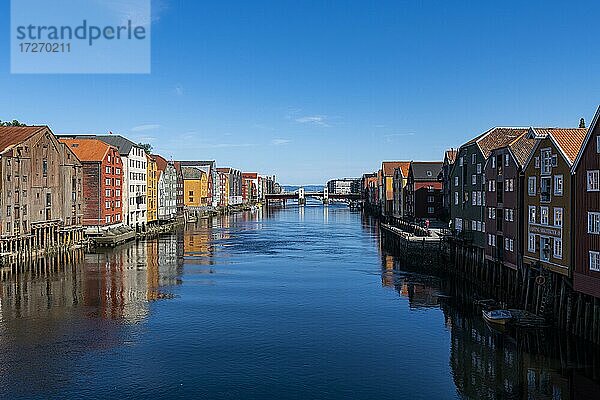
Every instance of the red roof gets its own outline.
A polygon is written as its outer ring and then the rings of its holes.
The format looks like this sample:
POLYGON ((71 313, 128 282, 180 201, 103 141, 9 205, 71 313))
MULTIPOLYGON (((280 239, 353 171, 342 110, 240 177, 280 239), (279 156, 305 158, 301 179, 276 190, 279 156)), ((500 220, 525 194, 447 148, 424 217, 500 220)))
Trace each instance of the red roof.
POLYGON ((102 162, 106 156, 107 152, 113 147, 104 142, 97 139, 72 139, 60 138, 59 141, 65 144, 77 157, 81 162, 102 162))
POLYGON ((3 125, 0 129, 0 153, 3 153, 13 147, 23 142, 28 139, 41 130, 46 129, 50 129, 46 126, 30 126, 20 127, 6 126, 5 128, 3 125))
POLYGON ((391 176, 390 177, 394 175, 394 171, 396 168, 400 168, 402 172, 403 176, 407 177, 410 166, 410 161, 386 161, 382 163, 383 176, 387 176, 391 176))
POLYGON ((241 174, 244 179, 257 179, 258 177, 258 173, 254 172, 245 172, 241 174))
MULTIPOLYGON (((555 141, 568 159, 571 164, 574 162, 581 148, 587 133, 587 128, 549 128, 542 130, 547 132, 555 141)), ((537 131, 541 131, 538 128, 537 131)))

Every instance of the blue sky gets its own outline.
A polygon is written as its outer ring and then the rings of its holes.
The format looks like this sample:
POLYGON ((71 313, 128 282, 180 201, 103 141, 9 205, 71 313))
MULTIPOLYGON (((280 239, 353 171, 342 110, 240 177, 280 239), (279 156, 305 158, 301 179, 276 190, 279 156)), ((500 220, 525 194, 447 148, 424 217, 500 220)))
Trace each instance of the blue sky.
MULTIPOLYGON (((50 125, 55 133, 117 133, 152 144, 159 154, 177 159, 216 159, 219 165, 278 175, 278 179, 285 184, 321 183, 333 177, 354 176, 377 169, 381 160, 405 159, 424 160, 441 159, 445 148, 456 147, 491 126, 576 126, 581 116, 589 123, 600 101, 600 54, 597 43, 600 2, 561 3, 549 1, 510 2, 389 1, 301 1, 205 2, 193 0, 162 0, 153 2, 152 49, 152 73, 148 75, 10 75, 9 29, 0 29, 0 83, 0 118, 50 125)), ((7 0, 0 7, 4 20, 10 15, 7 0)))

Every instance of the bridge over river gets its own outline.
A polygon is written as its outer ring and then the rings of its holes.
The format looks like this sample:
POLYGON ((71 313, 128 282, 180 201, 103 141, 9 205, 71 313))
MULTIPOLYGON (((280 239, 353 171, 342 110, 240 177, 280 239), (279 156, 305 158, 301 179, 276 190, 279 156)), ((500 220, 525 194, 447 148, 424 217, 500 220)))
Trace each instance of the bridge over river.
POLYGON ((361 201, 361 195, 357 193, 347 193, 343 194, 335 193, 329 193, 328 189, 326 186, 322 192, 306 192, 303 187, 294 192, 273 194, 266 194, 265 197, 267 207, 271 201, 283 201, 285 205, 286 200, 297 200, 299 205, 305 205, 307 196, 321 200, 322 200, 323 204, 329 204, 331 200, 336 200, 361 201))

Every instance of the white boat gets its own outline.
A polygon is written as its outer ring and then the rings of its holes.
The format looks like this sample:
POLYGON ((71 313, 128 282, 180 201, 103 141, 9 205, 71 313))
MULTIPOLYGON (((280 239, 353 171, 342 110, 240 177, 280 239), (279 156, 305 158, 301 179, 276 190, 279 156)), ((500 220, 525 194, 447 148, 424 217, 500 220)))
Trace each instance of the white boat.
POLYGON ((494 310, 488 311, 482 310, 483 317, 487 322, 500 325, 504 325, 512 319, 512 315, 510 311, 506 310, 494 310))

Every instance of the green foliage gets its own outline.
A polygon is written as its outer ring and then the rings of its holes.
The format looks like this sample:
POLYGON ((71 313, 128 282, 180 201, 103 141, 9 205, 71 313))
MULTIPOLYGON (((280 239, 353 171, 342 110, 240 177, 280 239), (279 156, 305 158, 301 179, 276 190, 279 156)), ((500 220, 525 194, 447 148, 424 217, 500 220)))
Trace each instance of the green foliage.
POLYGON ((0 126, 13 126, 17 127, 22 126, 27 126, 26 124, 22 123, 15 119, 11 121, 1 121, 0 119, 0 126))
POLYGON ((152 152, 153 147, 151 144, 147 143, 138 143, 139 146, 143 148, 146 153, 146 154, 150 155, 152 152))

